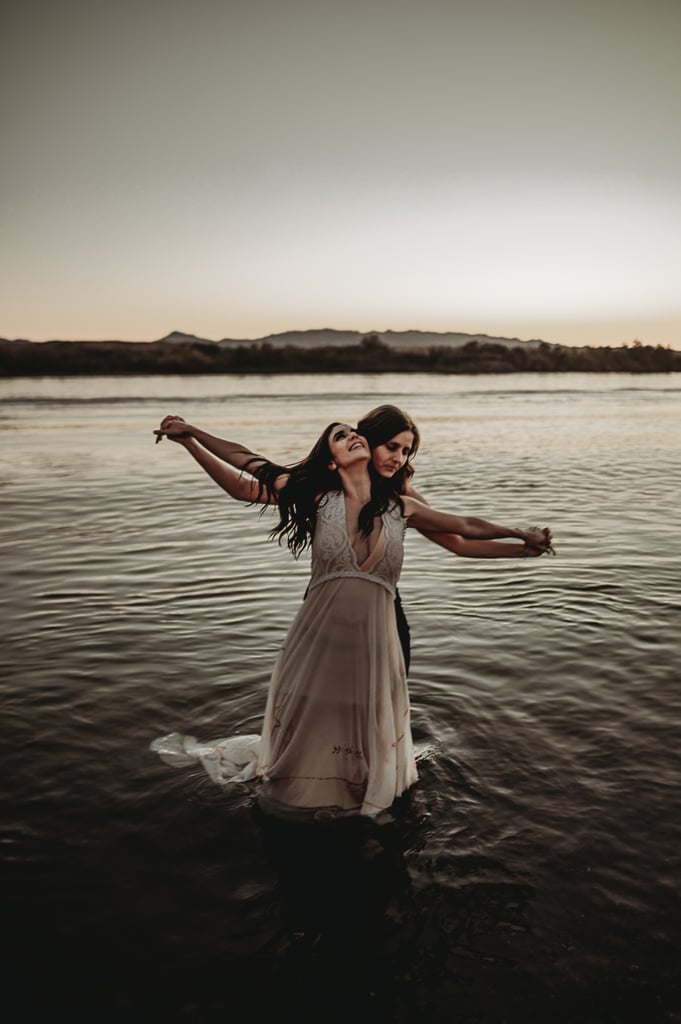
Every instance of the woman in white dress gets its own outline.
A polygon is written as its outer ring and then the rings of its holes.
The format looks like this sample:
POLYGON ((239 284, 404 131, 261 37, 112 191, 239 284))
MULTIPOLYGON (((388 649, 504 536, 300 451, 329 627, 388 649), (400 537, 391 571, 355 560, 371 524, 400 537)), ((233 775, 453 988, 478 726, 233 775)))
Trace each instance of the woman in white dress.
POLYGON ((552 549, 549 530, 517 530, 480 519, 439 513, 411 495, 400 493, 401 483, 392 475, 369 474, 371 454, 367 440, 347 424, 333 423, 324 432, 307 458, 290 469, 275 465, 238 444, 218 439, 176 417, 165 417, 157 434, 200 445, 207 457, 191 453, 216 480, 212 457, 254 477, 260 499, 278 505, 280 519, 272 534, 285 539, 295 557, 309 545, 313 551, 309 594, 294 619, 274 667, 261 736, 221 741, 206 747, 175 733, 152 744, 165 760, 180 764, 198 756, 218 782, 257 776, 262 780, 258 798, 263 809, 277 815, 310 818, 358 815, 375 817, 416 781, 405 666, 395 621, 394 598, 402 562, 404 530, 408 525, 430 533, 453 534, 478 542, 512 537, 540 553, 552 549))

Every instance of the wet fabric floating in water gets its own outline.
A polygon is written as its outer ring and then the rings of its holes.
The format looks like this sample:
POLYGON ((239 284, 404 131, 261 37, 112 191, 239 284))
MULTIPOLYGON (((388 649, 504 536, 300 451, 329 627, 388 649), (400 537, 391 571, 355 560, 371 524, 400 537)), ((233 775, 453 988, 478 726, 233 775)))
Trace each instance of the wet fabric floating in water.
POLYGON ((225 784, 250 781, 256 777, 258 756, 261 739, 259 735, 238 736, 200 743, 194 736, 171 733, 152 741, 149 748, 157 753, 164 762, 175 767, 187 767, 200 763, 213 781, 220 784, 225 784))

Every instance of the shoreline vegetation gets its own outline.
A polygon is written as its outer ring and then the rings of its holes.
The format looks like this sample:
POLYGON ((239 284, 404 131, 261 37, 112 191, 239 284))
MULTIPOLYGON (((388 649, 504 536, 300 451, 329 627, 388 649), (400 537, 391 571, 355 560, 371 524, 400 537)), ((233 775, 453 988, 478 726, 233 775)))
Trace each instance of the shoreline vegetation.
POLYGON ((176 332, 153 342, 105 341, 37 341, 0 339, 0 377, 127 374, 217 374, 376 373, 502 374, 518 372, 606 372, 653 373, 681 371, 681 352, 662 345, 645 345, 637 341, 617 347, 566 346, 537 340, 530 341, 461 334, 442 335, 417 331, 369 333, 326 330, 293 332, 251 341, 226 340, 215 342, 176 332))

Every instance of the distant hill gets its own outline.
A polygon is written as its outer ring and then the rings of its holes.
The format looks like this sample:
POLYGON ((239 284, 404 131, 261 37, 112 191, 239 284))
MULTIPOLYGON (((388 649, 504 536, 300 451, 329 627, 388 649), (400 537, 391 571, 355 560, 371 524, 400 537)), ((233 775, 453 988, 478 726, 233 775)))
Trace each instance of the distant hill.
POLYGON ((221 339, 219 345, 250 344, 269 344, 276 347, 289 345, 305 348, 317 348, 331 345, 336 346, 357 345, 368 335, 393 348, 423 349, 435 346, 460 347, 472 341, 501 344, 508 346, 523 345, 533 347, 540 345, 539 341, 522 342, 517 339, 490 337, 486 335, 449 332, 427 332, 415 330, 403 331, 374 331, 366 332, 326 329, 285 332, 266 336, 250 342, 231 339, 221 339))
POLYGON ((543 343, 539 340, 522 341, 516 338, 495 337, 482 334, 473 334, 454 332, 426 332, 417 330, 373 332, 345 331, 326 328, 277 333, 254 339, 243 339, 223 338, 218 343, 176 330, 159 340, 164 343, 175 344, 193 344, 218 345, 222 347, 258 345, 268 345, 279 348, 289 346, 306 349, 312 349, 330 346, 339 347, 356 345, 369 335, 392 348, 423 349, 435 346, 460 347, 474 341, 481 344, 499 344, 509 347, 522 346, 534 349, 543 343))
POLYGON ((195 344, 216 345, 217 343, 197 336, 192 334, 188 334, 178 331, 174 331, 161 339, 157 343, 182 344, 195 344))

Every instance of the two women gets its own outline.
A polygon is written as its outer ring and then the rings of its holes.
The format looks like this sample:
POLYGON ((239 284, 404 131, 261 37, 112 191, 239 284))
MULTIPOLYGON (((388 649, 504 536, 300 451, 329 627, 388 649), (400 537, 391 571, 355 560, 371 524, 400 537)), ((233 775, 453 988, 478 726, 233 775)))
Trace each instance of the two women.
POLYGON ((261 737, 232 741, 220 741, 207 749, 173 733, 153 745, 165 758, 178 763, 197 755, 219 781, 256 774, 263 780, 258 797, 263 808, 281 816, 320 817, 360 814, 375 817, 416 781, 405 670, 393 605, 402 562, 404 530, 410 525, 449 545, 452 536, 477 544, 508 538, 524 542, 514 548, 541 553, 552 549, 549 530, 517 530, 480 519, 438 513, 408 491, 409 460, 418 442, 416 429, 397 409, 403 429, 385 438, 375 433, 373 455, 365 437, 346 423, 330 423, 306 459, 291 468, 279 466, 235 443, 219 439, 175 417, 165 417, 156 436, 178 439, 213 479, 236 497, 277 504, 280 519, 272 534, 285 539, 294 556, 311 545, 312 568, 309 592, 292 625, 274 666, 261 737), (239 478, 226 464, 252 476, 239 478))

